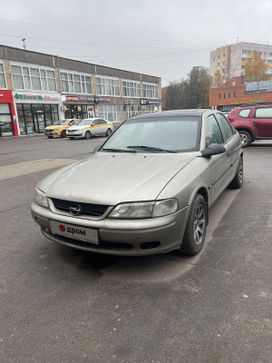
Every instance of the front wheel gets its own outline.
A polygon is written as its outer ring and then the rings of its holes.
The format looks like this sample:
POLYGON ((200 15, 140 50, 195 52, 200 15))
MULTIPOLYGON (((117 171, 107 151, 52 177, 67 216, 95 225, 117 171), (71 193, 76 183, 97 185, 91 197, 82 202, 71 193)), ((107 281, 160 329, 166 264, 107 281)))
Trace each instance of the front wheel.
POLYGON ((243 148, 248 146, 250 145, 252 141, 252 137, 250 133, 247 131, 243 130, 239 130, 240 137, 241 143, 241 144, 243 148))
POLYGON ((91 138, 91 134, 90 131, 86 131, 85 136, 86 139, 90 139, 91 138))
POLYGON ((229 185, 230 188, 237 189, 241 188, 241 187, 243 183, 243 157, 240 157, 240 158, 237 170, 234 178, 229 185))
POLYGON ((207 204, 204 198, 201 194, 197 194, 194 199, 189 216, 182 243, 181 245, 180 252, 192 256, 198 254, 202 249, 205 241, 208 221, 208 209, 207 204))
POLYGON ((67 137, 66 136, 66 132, 64 129, 61 133, 60 137, 63 138, 67 137))
POLYGON ((112 134, 112 130, 109 128, 108 130, 107 128, 106 136, 108 137, 112 134))

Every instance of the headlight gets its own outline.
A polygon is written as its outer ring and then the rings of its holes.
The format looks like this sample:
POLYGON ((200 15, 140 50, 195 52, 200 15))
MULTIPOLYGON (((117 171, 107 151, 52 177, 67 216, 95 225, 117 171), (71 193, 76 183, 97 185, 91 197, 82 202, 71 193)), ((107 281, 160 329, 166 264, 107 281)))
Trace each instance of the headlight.
POLYGON ((167 199, 167 200, 147 202, 124 203, 116 206, 109 216, 110 218, 129 219, 137 219, 146 218, 159 217, 167 215, 175 212, 178 208, 178 203, 176 199, 167 199))
POLYGON ((45 193, 40 190, 36 188, 33 199, 35 203, 45 208, 49 208, 48 201, 46 196, 45 193))

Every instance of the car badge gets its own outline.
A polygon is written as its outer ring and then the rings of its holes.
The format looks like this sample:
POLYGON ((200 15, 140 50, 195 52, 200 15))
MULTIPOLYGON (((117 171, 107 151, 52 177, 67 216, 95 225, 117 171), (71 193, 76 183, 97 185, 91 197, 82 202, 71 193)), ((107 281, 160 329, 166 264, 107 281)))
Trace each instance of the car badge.
POLYGON ((72 205, 69 207, 69 211, 71 215, 75 216, 80 214, 81 212, 81 206, 76 204, 74 205, 72 205))

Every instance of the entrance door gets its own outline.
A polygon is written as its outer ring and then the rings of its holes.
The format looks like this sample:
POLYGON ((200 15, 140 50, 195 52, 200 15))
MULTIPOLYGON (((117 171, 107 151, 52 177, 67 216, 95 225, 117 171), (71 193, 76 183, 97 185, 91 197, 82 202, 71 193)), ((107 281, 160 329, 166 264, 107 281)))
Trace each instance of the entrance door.
POLYGON ((3 136, 11 136, 13 135, 12 118, 11 116, 9 104, 0 104, 0 137, 3 136))
POLYGON ((35 131, 36 133, 40 133, 44 132, 45 124, 45 117, 44 113, 34 113, 33 115, 34 121, 34 125, 35 131))

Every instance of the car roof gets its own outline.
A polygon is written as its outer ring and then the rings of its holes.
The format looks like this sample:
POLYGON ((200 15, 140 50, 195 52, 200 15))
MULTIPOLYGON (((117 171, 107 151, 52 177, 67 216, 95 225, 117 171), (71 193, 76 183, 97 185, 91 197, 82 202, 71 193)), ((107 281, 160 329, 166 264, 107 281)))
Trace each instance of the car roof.
POLYGON ((211 113, 218 112, 217 110, 207 109, 183 109, 179 110, 173 110, 158 112, 143 114, 137 115, 129 119, 135 119, 142 118, 140 119, 155 117, 153 118, 162 117, 181 116, 201 116, 206 113, 211 113))

